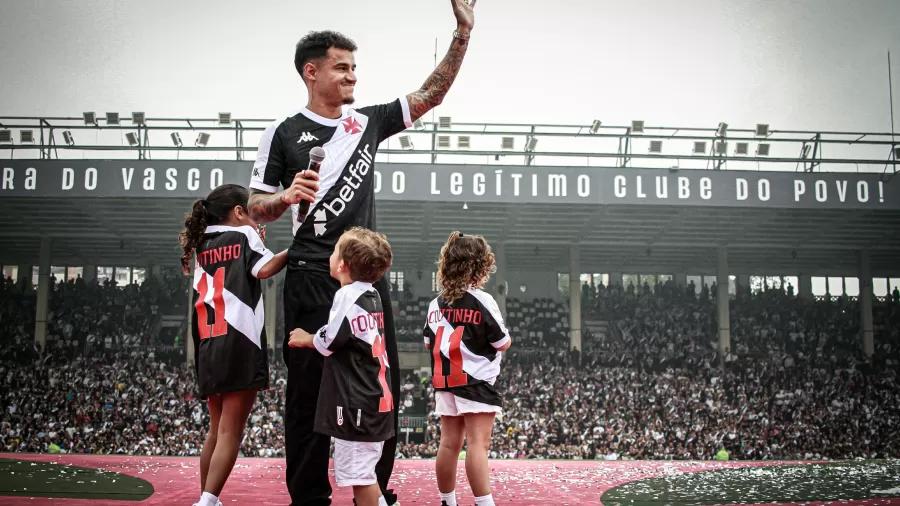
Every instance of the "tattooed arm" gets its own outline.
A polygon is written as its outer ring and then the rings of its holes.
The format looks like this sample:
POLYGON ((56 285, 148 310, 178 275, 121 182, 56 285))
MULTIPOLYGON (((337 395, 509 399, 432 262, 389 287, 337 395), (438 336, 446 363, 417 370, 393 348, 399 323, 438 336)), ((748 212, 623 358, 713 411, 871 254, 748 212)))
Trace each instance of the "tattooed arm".
POLYGON ((318 184, 318 173, 310 170, 297 171, 291 186, 282 191, 273 194, 255 189, 251 190, 248 205, 248 210, 253 220, 259 223, 271 222, 279 218, 292 204, 296 204, 304 200, 314 203, 318 184))
POLYGON ((442 102, 458 73, 468 46, 469 35, 474 25, 474 15, 473 10, 476 0, 451 0, 453 9, 457 22, 457 30, 452 40, 451 45, 445 57, 426 80, 420 89, 408 95, 407 99, 410 107, 410 115, 413 122, 442 102))

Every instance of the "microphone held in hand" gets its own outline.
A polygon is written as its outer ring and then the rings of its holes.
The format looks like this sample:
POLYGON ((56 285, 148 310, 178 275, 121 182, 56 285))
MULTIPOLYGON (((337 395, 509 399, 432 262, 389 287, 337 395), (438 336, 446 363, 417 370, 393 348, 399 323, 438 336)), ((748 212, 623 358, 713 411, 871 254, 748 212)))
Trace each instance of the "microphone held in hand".
MULTIPOLYGON (((320 146, 314 146, 309 153, 309 162, 308 169, 318 173, 326 155, 326 151, 320 146)), ((310 203, 311 202, 305 200, 299 203, 298 212, 298 216, 300 220, 304 220, 308 212, 310 203)))

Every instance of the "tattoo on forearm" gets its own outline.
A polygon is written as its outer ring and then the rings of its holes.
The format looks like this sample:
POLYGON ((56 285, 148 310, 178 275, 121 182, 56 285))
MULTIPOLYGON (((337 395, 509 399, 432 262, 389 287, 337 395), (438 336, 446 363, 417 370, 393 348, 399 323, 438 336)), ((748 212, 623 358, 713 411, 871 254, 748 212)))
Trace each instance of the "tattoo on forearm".
POLYGON ((256 221, 263 222, 270 222, 279 218, 289 206, 282 201, 279 193, 272 194, 252 192, 250 196, 248 204, 250 214, 256 221))
POLYGON ((411 117, 414 121, 433 108, 441 103, 455 79, 460 69, 469 41, 453 37, 450 47, 445 57, 426 80, 420 89, 408 95, 411 117))

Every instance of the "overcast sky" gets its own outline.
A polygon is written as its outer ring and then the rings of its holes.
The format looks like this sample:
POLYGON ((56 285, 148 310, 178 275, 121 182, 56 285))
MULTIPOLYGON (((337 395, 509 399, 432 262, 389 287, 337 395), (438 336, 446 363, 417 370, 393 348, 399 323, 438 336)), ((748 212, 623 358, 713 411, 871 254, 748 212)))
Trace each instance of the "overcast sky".
MULTIPOLYGON (((886 54, 890 49, 894 59, 894 94, 900 96, 900 2, 892 0, 841 2, 829 0, 801 1, 557 1, 479 0, 476 10, 476 25, 462 73, 438 113, 459 121, 589 123, 596 117, 606 124, 624 124, 642 118, 650 125, 713 126, 723 119, 734 127, 750 127, 764 121, 776 128, 890 131, 890 117, 886 54)), ((357 104, 387 101, 418 88, 433 67, 435 36, 442 57, 455 27, 449 0, 346 0, 341 2, 277 1, 56 1, 0 0, 0 115, 80 115, 82 111, 146 111, 148 116, 210 116, 228 110, 238 117, 274 117, 306 103, 306 92, 293 67, 293 45, 307 31, 330 28, 344 32, 359 44, 357 104)))

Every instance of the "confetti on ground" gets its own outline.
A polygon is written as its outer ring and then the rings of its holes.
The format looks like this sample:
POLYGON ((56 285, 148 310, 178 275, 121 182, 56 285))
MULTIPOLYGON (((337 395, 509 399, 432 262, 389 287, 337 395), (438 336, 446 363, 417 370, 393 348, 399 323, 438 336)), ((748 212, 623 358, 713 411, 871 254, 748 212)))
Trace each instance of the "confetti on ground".
POLYGON ((0 458, 0 496, 19 496, 18 502, 22 501, 21 497, 26 497, 38 494, 43 497, 97 499, 139 501, 150 497, 154 491, 153 486, 145 480, 108 471, 91 466, 81 467, 50 461, 38 462, 5 458, 0 458))
POLYGON ((602 497, 605 506, 616 506, 628 504, 702 504, 783 503, 817 501, 823 502, 855 500, 900 497, 900 489, 895 488, 900 482, 900 460, 862 461, 827 463, 811 463, 803 465, 785 465, 732 469, 723 469, 685 474, 675 474, 633 482, 608 490, 602 497))
MULTIPOLYGON (((806 480, 818 479, 822 483, 831 483, 849 490, 854 486, 865 499, 842 499, 832 503, 819 500, 786 500, 809 505, 900 506, 900 494, 894 491, 900 484, 900 461, 824 463, 787 462, 617 461, 538 460, 491 460, 493 494, 498 505, 528 506, 549 505, 620 505, 759 503, 775 504, 777 500, 761 495, 765 489, 800 489, 806 480), (648 480, 663 480, 659 483, 706 483, 712 475, 734 476, 733 480, 721 486, 730 487, 733 499, 713 499, 711 503, 695 498, 683 500, 646 498, 642 499, 625 498, 601 502, 603 493, 620 494, 628 487, 643 487, 648 480), (751 501, 750 494, 760 498, 751 501)), ((193 504, 199 496, 199 458, 74 455, 0 454, 0 458, 28 460, 28 466, 51 462, 64 465, 57 468, 61 480, 102 481, 105 474, 120 473, 114 477, 121 481, 135 475, 150 483, 154 490, 152 495, 136 504, 149 505, 193 504), (102 470, 103 475, 78 475, 78 467, 102 470)), ((223 504, 261 506, 286 504, 290 502, 284 482, 284 459, 240 458, 221 496, 223 504)), ((437 494, 433 460, 397 460, 391 483, 404 506, 433 505, 437 494)), ((57 499, 30 489, 34 496, 0 497, 0 505, 18 504, 78 506, 112 502, 86 499, 57 499)), ((464 463, 459 461, 457 493, 461 505, 469 506, 475 502, 465 478, 464 463)), ((334 505, 352 504, 352 490, 335 487, 333 498, 334 505)), ((0 480, 15 479, 21 471, 15 468, 15 476, 4 471, 0 480)), ((701 488, 697 490, 716 491, 712 485, 701 488)), ((115 501, 119 506, 130 502, 115 501)))

